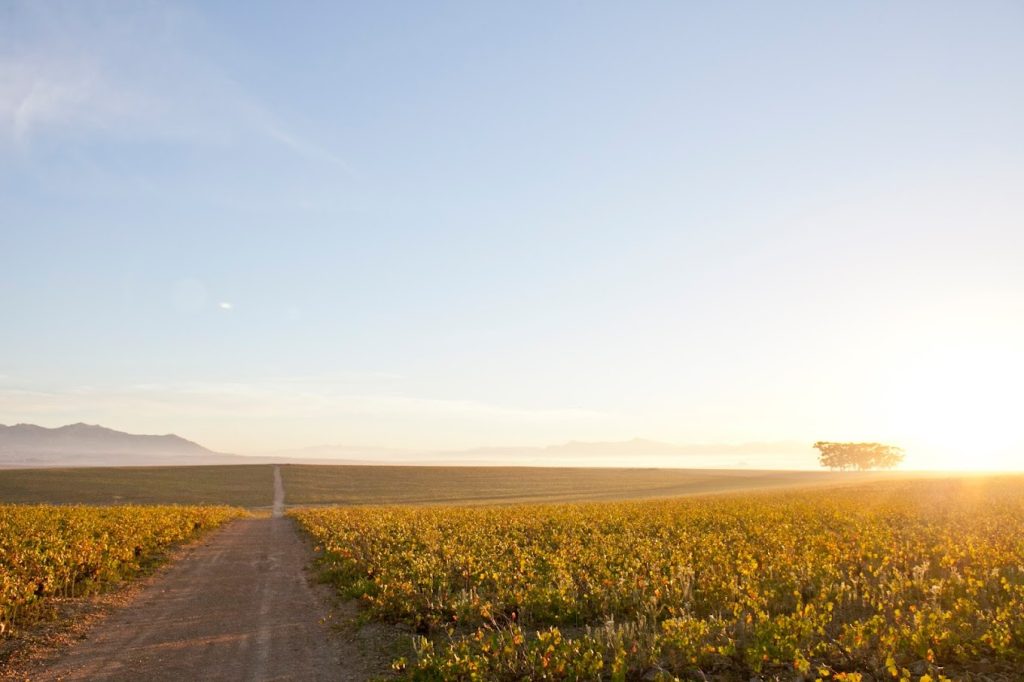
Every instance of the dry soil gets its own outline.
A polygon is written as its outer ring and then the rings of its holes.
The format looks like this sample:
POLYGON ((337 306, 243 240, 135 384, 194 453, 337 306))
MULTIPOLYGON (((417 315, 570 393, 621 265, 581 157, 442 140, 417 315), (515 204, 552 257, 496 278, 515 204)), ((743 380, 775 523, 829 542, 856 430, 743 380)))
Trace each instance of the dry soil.
POLYGON ((328 589, 312 583, 307 572, 312 552, 289 519, 281 518, 284 490, 276 471, 274 516, 236 521, 221 529, 145 587, 134 601, 86 632, 86 637, 30 676, 34 680, 365 680, 357 645, 351 639, 329 631, 328 589))

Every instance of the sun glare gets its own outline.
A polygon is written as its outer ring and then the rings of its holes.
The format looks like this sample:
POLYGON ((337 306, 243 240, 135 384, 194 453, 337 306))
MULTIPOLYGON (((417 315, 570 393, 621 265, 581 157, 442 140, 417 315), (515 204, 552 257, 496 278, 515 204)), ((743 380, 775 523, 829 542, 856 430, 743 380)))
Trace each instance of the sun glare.
POLYGON ((1023 468, 1021 454, 1024 447, 1024 431, 1020 419, 1020 387, 1024 378, 1024 359, 1020 352, 991 345, 972 345, 947 348, 925 355, 895 378, 886 399, 886 410, 892 432, 900 434, 910 444, 906 468, 965 470, 1019 470, 1023 468))

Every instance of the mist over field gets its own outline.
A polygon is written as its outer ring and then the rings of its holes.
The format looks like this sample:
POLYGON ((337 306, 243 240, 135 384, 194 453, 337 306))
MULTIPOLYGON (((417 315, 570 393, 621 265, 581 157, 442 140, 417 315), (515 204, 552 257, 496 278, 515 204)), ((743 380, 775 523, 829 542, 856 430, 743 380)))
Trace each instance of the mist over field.
POLYGON ((672 468, 806 469, 817 468, 815 458, 806 445, 797 443, 753 443, 737 445, 676 445, 640 439, 622 442, 574 442, 543 447, 493 447, 451 451, 427 451, 337 446, 322 446, 261 453, 246 456, 214 452, 176 435, 138 435, 124 433, 96 425, 76 424, 50 429, 30 424, 0 425, 0 466, 15 467, 52 466, 148 466, 257 463, 271 461, 316 462, 346 464, 589 467, 649 467, 672 468))
POLYGON ((441 450, 433 451, 370 449, 329 445, 266 453, 270 456, 306 459, 330 459, 364 463, 391 463, 433 465, 459 465, 621 467, 778 469, 803 469, 818 468, 816 458, 809 445, 793 442, 769 443, 679 445, 640 439, 618 442, 575 442, 546 446, 529 446, 483 447, 464 450, 441 450))

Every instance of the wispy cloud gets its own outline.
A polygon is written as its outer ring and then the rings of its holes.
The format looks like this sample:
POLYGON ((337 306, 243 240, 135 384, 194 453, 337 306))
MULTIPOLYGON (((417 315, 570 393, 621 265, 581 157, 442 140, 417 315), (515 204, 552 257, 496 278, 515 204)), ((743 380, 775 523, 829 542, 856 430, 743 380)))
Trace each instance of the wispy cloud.
POLYGON ((129 11, 113 13, 82 5, 63 6, 60 11, 34 3, 24 3, 9 10, 12 25, 0 30, 0 40, 8 43, 0 59, 0 147, 13 145, 24 153, 49 140, 95 136, 122 141, 168 140, 214 146, 263 142, 308 161, 332 165, 350 174, 352 169, 338 154, 300 132, 269 105, 248 91, 223 68, 205 41, 203 19, 181 8, 157 4, 132 5, 129 11))
POLYGON ((533 421, 594 420, 608 418, 606 413, 576 409, 535 409, 498 405, 469 400, 443 399, 381 393, 352 393, 347 389, 354 378, 329 382, 307 377, 293 377, 249 382, 183 382, 144 384, 107 389, 76 387, 57 392, 77 397, 84 395, 103 395, 170 405, 189 405, 196 399, 201 399, 215 409, 229 413, 249 415, 289 412, 308 415, 315 412, 342 415, 367 415, 465 417, 533 421))
POLYGON ((541 408, 400 394, 381 389, 392 381, 380 377, 373 385, 353 386, 354 377, 331 382, 305 377, 284 377, 254 381, 192 382, 157 382, 112 386, 75 385, 46 388, 23 388, 12 382, 0 387, 0 414, 11 415, 19 421, 34 421, 48 425, 84 420, 146 432, 176 431, 226 450, 264 449, 336 441, 424 447, 446 447, 450 445, 479 445, 524 434, 543 434, 543 438, 567 438, 576 433, 587 433, 616 419, 612 414, 573 408, 541 408), (452 433, 467 440, 455 444, 452 433))
POLYGON ((353 169, 344 159, 325 148, 312 143, 283 128, 278 124, 268 124, 263 131, 271 138, 276 140, 297 154, 304 157, 323 161, 336 166, 348 174, 353 174, 353 169))
POLYGON ((23 147, 31 143, 33 138, 57 131, 72 129, 80 131, 115 130, 138 107, 127 102, 125 93, 108 86, 97 66, 83 59, 69 62, 22 57, 0 59, 0 131, 6 140, 23 147))

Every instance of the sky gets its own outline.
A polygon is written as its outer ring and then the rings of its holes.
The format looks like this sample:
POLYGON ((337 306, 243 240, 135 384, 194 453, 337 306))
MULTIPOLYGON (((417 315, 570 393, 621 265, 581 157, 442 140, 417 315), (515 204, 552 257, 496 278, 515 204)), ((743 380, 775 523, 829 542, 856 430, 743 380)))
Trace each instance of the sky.
POLYGON ((874 439, 904 446, 913 466, 1024 468, 1024 123, 1024 6, 1016 2, 461 3, 61 2, 0 1, 0 423, 97 423, 137 433, 177 433, 224 452, 253 452, 322 444, 440 449, 644 438, 681 444, 874 439))

